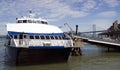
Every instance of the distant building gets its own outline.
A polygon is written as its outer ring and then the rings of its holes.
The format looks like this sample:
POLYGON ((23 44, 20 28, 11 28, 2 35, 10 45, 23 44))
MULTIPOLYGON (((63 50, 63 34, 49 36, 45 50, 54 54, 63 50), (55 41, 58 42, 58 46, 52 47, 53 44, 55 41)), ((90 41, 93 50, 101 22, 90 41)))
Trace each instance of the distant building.
POLYGON ((120 24, 118 24, 118 20, 117 19, 114 23, 113 21, 113 25, 107 29, 107 31, 101 33, 98 35, 108 37, 112 39, 119 40, 120 40, 120 24))

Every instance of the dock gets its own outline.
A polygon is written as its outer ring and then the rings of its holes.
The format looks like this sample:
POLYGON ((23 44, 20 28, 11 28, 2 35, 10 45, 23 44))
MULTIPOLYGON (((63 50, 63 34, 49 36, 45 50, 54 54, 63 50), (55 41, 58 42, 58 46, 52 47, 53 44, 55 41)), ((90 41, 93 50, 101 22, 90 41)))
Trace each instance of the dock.
POLYGON ((98 30, 97 32, 96 27, 96 25, 93 25, 93 31, 79 32, 77 33, 79 34, 74 34, 74 36, 72 36, 78 39, 80 39, 84 42, 95 44, 104 46, 108 48, 108 52, 110 48, 113 48, 120 49, 120 23, 119 25, 117 20, 112 23, 114 24, 107 29, 105 30, 98 30))
POLYGON ((107 45, 111 47, 114 47, 112 46, 119 48, 120 48, 120 42, 118 41, 111 40, 107 40, 99 38, 90 38, 86 37, 76 36, 76 37, 81 39, 85 42, 97 44, 102 45, 107 45))

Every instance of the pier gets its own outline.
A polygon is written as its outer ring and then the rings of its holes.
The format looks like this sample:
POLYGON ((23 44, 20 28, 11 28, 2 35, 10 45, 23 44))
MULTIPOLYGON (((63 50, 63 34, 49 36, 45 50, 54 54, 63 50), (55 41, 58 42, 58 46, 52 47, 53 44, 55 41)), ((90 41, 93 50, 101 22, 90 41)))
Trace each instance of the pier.
POLYGON ((94 44, 106 46, 108 49, 109 52, 111 47, 112 48, 120 49, 120 23, 119 25, 117 19, 114 23, 113 21, 113 25, 107 29, 105 30, 98 30, 97 32, 96 27, 97 26, 93 25, 93 31, 79 32, 77 33, 79 34, 74 34, 74 36, 72 36, 78 39, 81 39, 81 41, 94 44))
MULTIPOLYGON (((74 36, 83 40, 84 42, 92 43, 93 44, 103 45, 104 46, 104 45, 108 47, 108 50, 109 48, 120 48, 120 42, 119 41, 115 41, 115 40, 106 40, 106 39, 101 39, 101 38, 90 38, 90 37, 74 36)), ((108 51, 109 51, 109 50, 108 51)))

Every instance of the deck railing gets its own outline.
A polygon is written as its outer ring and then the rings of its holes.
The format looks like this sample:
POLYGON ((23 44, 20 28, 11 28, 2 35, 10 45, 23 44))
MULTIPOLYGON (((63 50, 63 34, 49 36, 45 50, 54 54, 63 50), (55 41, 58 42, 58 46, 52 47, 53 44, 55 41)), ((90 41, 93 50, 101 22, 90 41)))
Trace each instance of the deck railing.
POLYGON ((102 37, 104 38, 97 37, 85 36, 79 36, 81 37, 90 39, 95 40, 103 41, 108 42, 116 43, 120 44, 120 40, 111 39, 107 37, 102 37))
POLYGON ((70 40, 41 40, 31 39, 33 40, 27 39, 13 39, 13 41, 11 41, 11 46, 20 47, 27 47, 28 48, 30 46, 62 46, 67 47, 71 47, 74 45, 71 43, 74 43, 70 40), (13 45, 13 43, 14 43, 14 44, 13 45))

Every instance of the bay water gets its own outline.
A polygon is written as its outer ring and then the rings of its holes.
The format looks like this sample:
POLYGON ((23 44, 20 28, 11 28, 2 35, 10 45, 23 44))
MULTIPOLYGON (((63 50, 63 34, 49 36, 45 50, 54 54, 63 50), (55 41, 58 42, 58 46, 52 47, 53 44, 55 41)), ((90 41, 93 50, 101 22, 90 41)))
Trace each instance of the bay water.
POLYGON ((48 64, 32 65, 27 65, 19 66, 13 65, 9 65, 6 63, 5 54, 5 48, 4 44, 5 42, 5 38, 0 38, 0 70, 120 70, 120 54, 119 49, 111 49, 110 52, 108 52, 106 47, 104 46, 95 45, 86 43, 84 43, 84 47, 80 49, 82 50, 82 56, 70 56, 68 61, 66 62, 56 63, 48 64))

